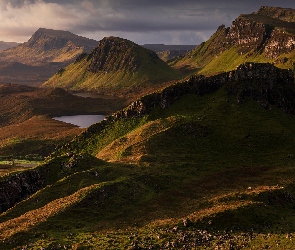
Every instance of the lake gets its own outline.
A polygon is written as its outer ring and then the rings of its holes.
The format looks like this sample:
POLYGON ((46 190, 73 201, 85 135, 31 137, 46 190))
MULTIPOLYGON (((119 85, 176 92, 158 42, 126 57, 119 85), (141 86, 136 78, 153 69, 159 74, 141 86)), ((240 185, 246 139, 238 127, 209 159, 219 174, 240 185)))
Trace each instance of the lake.
POLYGON ((53 117, 53 119, 64 122, 76 125, 80 127, 81 128, 86 128, 95 123, 102 121, 105 117, 104 115, 75 115, 73 116, 69 116, 53 117))

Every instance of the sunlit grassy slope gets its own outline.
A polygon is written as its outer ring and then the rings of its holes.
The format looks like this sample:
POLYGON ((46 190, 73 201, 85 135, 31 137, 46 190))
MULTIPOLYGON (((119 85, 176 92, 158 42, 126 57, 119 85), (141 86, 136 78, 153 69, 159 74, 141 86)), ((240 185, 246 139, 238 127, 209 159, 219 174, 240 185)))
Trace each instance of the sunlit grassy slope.
MULTIPOLYGON (((278 48, 288 48, 288 40, 291 45, 294 40, 295 29, 294 28, 293 15, 289 14, 290 21, 279 19, 285 17, 287 20, 288 16, 276 14, 272 17, 267 15, 266 11, 261 11, 258 13, 240 15, 233 23, 230 29, 220 26, 217 30, 207 41, 202 43, 192 51, 183 56, 171 61, 170 65, 174 67, 185 71, 208 75, 234 70, 239 65, 246 62, 274 63, 277 67, 285 69, 289 68, 294 71, 295 52, 293 47, 277 54, 270 56, 269 49, 274 51, 278 48), (256 44, 245 40, 249 38, 254 37, 258 37, 266 36, 262 39, 261 44, 256 44), (259 27, 268 27, 271 31, 268 35, 260 33, 259 27), (244 34, 236 35, 240 32, 245 32, 249 32, 248 37, 244 34), (237 26, 241 24, 239 32, 232 27, 237 26), (239 40, 241 35, 241 40, 239 40)), ((272 9, 267 6, 266 9, 272 9)))
POLYGON ((295 220, 293 213, 295 192, 294 177, 295 117, 272 107, 267 110, 251 99, 238 104, 235 96, 229 95, 224 87, 211 94, 201 96, 187 94, 167 109, 156 108, 146 116, 136 118, 116 120, 99 133, 94 133, 96 124, 85 135, 76 137, 70 144, 53 155, 37 168, 44 173, 44 188, 1 215, 0 224, 1 249, 9 249, 25 247, 35 249, 42 247, 46 249, 139 249, 135 247, 161 249, 179 249, 186 245, 187 249, 214 249, 218 247, 225 249, 258 249, 272 246, 284 249, 292 249, 295 220))
POLYGON ((183 77, 178 71, 170 67, 166 63, 159 59, 155 53, 132 42, 122 38, 109 37, 102 40, 96 49, 89 55, 83 55, 73 63, 61 70, 46 82, 43 86, 56 87, 60 87, 73 90, 93 91, 105 94, 118 96, 120 95, 127 96, 131 94, 139 96, 139 93, 143 94, 152 89, 157 89, 162 83, 183 77), (102 64, 101 68, 98 70, 95 68, 97 64, 102 64))

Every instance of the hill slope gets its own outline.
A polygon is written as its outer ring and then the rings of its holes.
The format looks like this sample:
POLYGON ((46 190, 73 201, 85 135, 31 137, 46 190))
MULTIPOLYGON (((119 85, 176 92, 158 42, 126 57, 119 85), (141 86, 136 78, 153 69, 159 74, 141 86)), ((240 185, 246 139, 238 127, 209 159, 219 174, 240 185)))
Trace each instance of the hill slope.
POLYGON ((74 63, 61 70, 45 83, 43 86, 56 87, 61 87, 74 90, 88 90, 115 95, 139 95, 155 87, 164 82, 180 78, 180 73, 170 67, 161 60, 158 57, 153 51, 144 48, 132 42, 125 39, 113 37, 109 37, 101 40, 96 48, 88 55, 85 54, 77 59, 74 63))
POLYGON ((60 148, 40 166, 32 170, 8 176, 0 180, 0 200, 1 208, 0 225, 1 249, 10 249, 18 246, 35 248, 152 249, 204 248, 209 249, 251 248, 256 249, 279 245, 283 249, 292 248, 295 222, 293 214, 295 191, 294 184, 294 167, 295 159, 293 154, 295 130, 295 101, 294 77, 291 71, 279 69, 270 64, 249 64, 240 65, 237 70, 211 77, 194 77, 142 98, 121 111, 116 113, 103 122, 93 125, 70 143, 60 148), (110 161, 102 161, 94 156, 110 161), (13 189, 8 183, 14 183, 13 189))
POLYGON ((175 60, 171 65, 177 68, 189 69, 193 71, 205 74, 209 74, 232 70, 242 63, 247 62, 270 62, 281 68, 290 68, 295 70, 295 36, 294 9, 287 9, 263 6, 255 13, 245 15, 241 15, 232 23, 231 27, 227 28, 223 25, 219 27, 209 40, 201 44, 194 50, 182 58, 175 60))

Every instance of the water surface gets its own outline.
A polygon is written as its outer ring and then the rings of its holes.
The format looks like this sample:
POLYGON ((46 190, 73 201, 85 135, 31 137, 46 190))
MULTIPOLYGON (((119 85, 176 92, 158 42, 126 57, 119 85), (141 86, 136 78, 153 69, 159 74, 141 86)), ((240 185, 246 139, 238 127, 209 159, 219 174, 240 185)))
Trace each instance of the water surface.
POLYGON ((76 125, 80 127, 81 128, 86 128, 95 123, 102 121, 105 117, 104 115, 76 115, 74 116, 69 116, 53 117, 53 119, 64 122, 76 125))

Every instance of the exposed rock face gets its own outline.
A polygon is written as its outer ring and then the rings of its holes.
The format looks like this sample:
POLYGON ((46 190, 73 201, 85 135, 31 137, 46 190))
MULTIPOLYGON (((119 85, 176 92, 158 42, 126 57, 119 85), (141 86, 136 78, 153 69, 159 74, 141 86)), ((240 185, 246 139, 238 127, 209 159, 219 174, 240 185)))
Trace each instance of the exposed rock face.
MULTIPOLYGON (((227 28, 222 24, 208 41, 201 44, 195 49, 181 59, 177 59, 173 64, 176 68, 189 66, 200 69, 205 68, 212 61, 219 65, 222 64, 222 54, 230 50, 229 58, 242 56, 239 61, 273 62, 283 68, 294 68, 295 64, 294 52, 295 46, 295 26, 294 17, 295 10, 291 9, 287 9, 270 7, 261 7, 258 11, 251 14, 243 14, 233 21, 231 26, 227 28), (218 61, 220 56, 221 61, 218 61)), ((230 65, 227 69, 225 65, 226 70, 234 69, 230 65)), ((220 65, 218 73, 222 71, 222 67, 220 65)), ((214 69, 209 69, 210 73, 214 72, 214 69)), ((229 65, 229 63, 224 64, 229 65)))
MULTIPOLYGON (((98 44, 97 48, 92 52, 90 56, 91 58, 91 62, 89 66, 88 65, 88 70, 94 73, 97 73, 102 71, 107 73, 113 71, 122 70, 126 70, 130 72, 136 72, 140 67, 140 61, 141 63, 140 55, 138 49, 139 46, 125 39, 118 38, 114 37, 108 37, 101 40, 98 44)), ((150 51, 150 55, 151 59, 157 59, 157 55, 154 52, 150 51)))
POLYGON ((36 170, 30 170, 32 171, 27 171, 10 176, 9 178, 0 182, 0 213, 5 211, 13 206, 18 202, 29 197, 31 195, 37 191, 43 186, 44 182, 43 178, 41 176, 40 172, 36 170))
POLYGON ((249 15, 242 15, 234 21, 229 28, 225 28, 225 26, 220 26, 217 32, 223 31, 225 37, 219 37, 215 44, 221 45, 220 52, 222 52, 235 45, 239 45, 238 50, 240 54, 245 54, 249 52, 255 53, 264 49, 266 58, 275 58, 282 54, 291 52, 295 47, 295 33, 292 34, 289 29, 291 27, 295 28, 295 23, 291 23, 285 19, 291 20, 295 10, 267 7, 261 7, 259 11, 249 15), (280 18, 282 21, 273 20, 272 18, 280 18), (266 17, 262 18, 263 14, 266 17))
POLYGON ((284 111, 290 113, 295 113, 295 105, 294 76, 291 70, 285 70, 279 69, 271 64, 264 64, 246 63, 241 65, 234 71, 224 73, 210 77, 198 76, 193 76, 187 81, 173 85, 165 89, 161 92, 148 95, 133 103, 126 109, 115 114, 114 117, 129 117, 147 114, 152 109, 156 107, 167 108, 180 98, 185 94, 190 93, 201 95, 212 93, 227 83, 227 89, 230 94, 237 94, 237 100, 240 101, 247 97, 251 97, 260 102, 264 105, 269 104, 275 105, 284 111))
POLYGON ((265 56, 268 58, 276 58, 281 55, 293 51, 295 48, 295 35, 291 35, 284 32, 285 31, 279 30, 277 29, 272 32, 265 47, 265 56))

